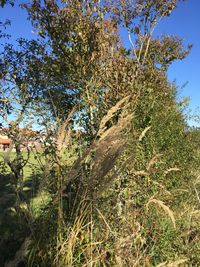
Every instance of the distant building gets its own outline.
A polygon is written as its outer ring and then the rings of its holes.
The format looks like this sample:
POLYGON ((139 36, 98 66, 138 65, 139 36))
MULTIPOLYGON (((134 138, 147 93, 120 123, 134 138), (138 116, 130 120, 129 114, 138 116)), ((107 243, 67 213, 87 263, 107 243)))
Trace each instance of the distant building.
POLYGON ((10 140, 12 139, 6 138, 5 138, 0 135, 0 151, 7 151, 10 147, 12 141, 10 140))
MULTIPOLYGON (((39 136, 37 132, 31 130, 23 129, 19 129, 20 144, 22 147, 22 149, 24 149, 28 147, 40 146, 39 136)), ((13 142, 12 141, 9 137, 9 129, 7 128, 2 128, 4 129, 0 129, 0 151, 2 152, 10 150, 8 149, 14 149, 14 146, 12 147, 13 142)))

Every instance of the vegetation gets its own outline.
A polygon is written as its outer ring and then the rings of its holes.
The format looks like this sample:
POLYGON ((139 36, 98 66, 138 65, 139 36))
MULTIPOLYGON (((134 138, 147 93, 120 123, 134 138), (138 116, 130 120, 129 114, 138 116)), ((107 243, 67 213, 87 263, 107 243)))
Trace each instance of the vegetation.
MULTIPOLYGON (((1 227, 1 255, 0 262, 2 266, 53 266, 58 267, 77 266, 158 266, 200 266, 200 204, 199 155, 200 134, 199 130, 188 127, 184 113, 185 99, 179 103, 176 99, 177 87, 166 79, 168 67, 176 60, 184 60, 192 46, 184 48, 180 38, 172 36, 162 36, 156 40, 153 36, 153 32, 161 20, 170 15, 180 1, 172 0, 161 1, 155 0, 114 0, 101 1, 93 0, 68 0, 61 2, 35 0, 20 6, 26 10, 38 37, 37 40, 18 39, 18 49, 10 44, 5 45, 0 58, 1 77, 0 98, 0 107, 3 127, 9 127, 9 136, 12 140, 15 153, 9 151, 3 155, 0 166, 1 199, 0 223, 1 227), (21 124, 28 132, 33 126, 39 130, 37 136, 41 144, 41 148, 22 146, 32 140, 29 135, 20 133, 21 124), (120 31, 127 32, 127 39, 130 45, 125 47, 120 38, 120 31)), ((1 38, 7 38, 3 33, 1 38)))

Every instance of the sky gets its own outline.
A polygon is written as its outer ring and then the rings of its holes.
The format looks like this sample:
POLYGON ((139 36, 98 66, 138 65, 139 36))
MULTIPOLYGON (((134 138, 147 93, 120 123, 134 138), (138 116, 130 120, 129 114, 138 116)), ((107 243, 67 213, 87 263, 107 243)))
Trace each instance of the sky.
MULTIPOLYGON (((172 13, 170 17, 164 19, 158 26, 154 34, 157 36, 164 34, 168 34, 177 35, 183 39, 185 45, 189 44, 193 44, 193 48, 188 57, 182 61, 178 61, 171 65, 168 72, 168 76, 171 81, 176 80, 176 83, 179 88, 179 97, 189 97, 190 99, 189 108, 194 114, 200 105, 200 12, 200 0, 188 0, 180 4, 172 13)), ((30 39, 36 37, 32 30, 31 24, 27 19, 27 15, 26 11, 19 8, 17 5, 23 1, 16 0, 14 7, 9 6, 0 9, 0 22, 6 19, 10 19, 12 23, 10 27, 8 27, 7 32, 12 35, 10 42, 14 44, 17 38, 22 37, 30 39)), ((191 120, 188 122, 192 125, 196 125, 195 121, 191 120)))
POLYGON ((156 31, 156 34, 164 34, 162 33, 177 35, 183 39, 185 45, 190 44, 194 45, 188 57, 187 56, 184 60, 175 62, 170 68, 168 74, 169 79, 172 80, 176 79, 178 87, 182 87, 186 82, 187 84, 184 88, 180 90, 181 95, 184 96, 190 97, 190 103, 189 107, 194 111, 200 106, 200 12, 200 0, 187 0, 179 5, 178 9, 175 9, 171 16, 163 21, 156 31))

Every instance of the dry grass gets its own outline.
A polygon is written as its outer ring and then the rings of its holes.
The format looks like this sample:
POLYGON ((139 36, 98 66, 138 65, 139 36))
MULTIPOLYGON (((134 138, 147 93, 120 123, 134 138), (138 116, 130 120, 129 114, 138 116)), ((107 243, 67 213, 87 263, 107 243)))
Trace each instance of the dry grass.
POLYGON ((187 265, 188 259, 179 259, 181 260, 177 260, 173 262, 164 262, 157 265, 156 267, 185 267, 189 265, 187 265))
POLYGON ((172 222, 174 228, 176 229, 176 222, 173 211, 166 205, 163 202, 163 201, 153 198, 151 198, 146 205, 146 206, 148 210, 149 206, 151 203, 156 204, 164 210, 167 215, 168 215, 172 222))
POLYGON ((82 232, 83 230, 87 225, 86 221, 89 207, 87 202, 83 201, 79 206, 77 212, 79 213, 75 218, 75 220, 71 227, 66 226, 67 232, 67 238, 65 239, 61 238, 57 243, 57 255, 55 259, 54 264, 56 266, 67 266, 71 267, 74 266, 75 255, 75 251, 77 246, 81 247, 82 232))

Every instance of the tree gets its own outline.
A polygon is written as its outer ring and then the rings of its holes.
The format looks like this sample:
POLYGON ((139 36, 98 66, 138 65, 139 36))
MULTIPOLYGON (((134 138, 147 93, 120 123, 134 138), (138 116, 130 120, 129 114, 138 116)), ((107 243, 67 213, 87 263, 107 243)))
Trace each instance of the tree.
MULTIPOLYGON (((184 189, 190 191, 189 186, 194 178, 190 168, 191 155, 194 149, 190 147, 186 124, 180 105, 176 100, 176 88, 167 79, 167 67, 176 60, 185 58, 192 47, 183 48, 181 38, 166 36, 157 39, 153 38, 153 32, 158 23, 172 12, 179 1, 137 0, 133 1, 123 0, 112 1, 80 0, 61 2, 36 0, 22 6, 27 10, 33 26, 38 35, 38 41, 19 40, 20 49, 16 50, 9 45, 5 47, 1 62, 3 78, 6 84, 1 88, 9 104, 15 109, 8 97, 8 90, 15 88, 22 110, 40 113, 47 131, 45 148, 43 152, 45 163, 41 171, 47 181, 43 188, 51 197, 51 201, 44 207, 45 213, 36 219, 31 219, 33 241, 32 246, 35 253, 32 260, 35 265, 41 266, 49 263, 53 266, 88 266, 93 264, 117 266, 131 266, 134 262, 139 266, 155 266, 167 261, 171 263, 172 258, 176 263, 175 246, 179 255, 185 255, 194 265, 198 260, 196 256, 185 254, 184 250, 191 249, 190 243, 185 246, 180 224, 176 225, 174 211, 177 216, 183 204, 181 197, 176 202, 174 190, 184 189), (123 28, 127 30, 130 49, 124 47, 120 40, 120 32, 123 28), (72 161, 65 160, 73 154, 72 161), (48 124, 45 120, 51 112, 48 124), (162 208, 157 210, 154 205, 162 208)), ((187 219, 180 219, 186 228, 187 219)), ((193 198, 194 208, 196 203, 193 198)))
POLYGON ((0 1, 0 5, 2 8, 7 4, 9 4, 13 6, 14 5, 14 1, 10 0, 12 1, 8 0, 2 0, 0 1))

